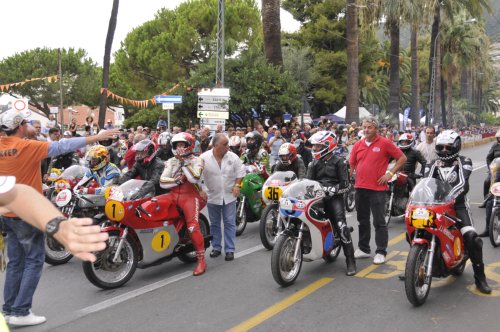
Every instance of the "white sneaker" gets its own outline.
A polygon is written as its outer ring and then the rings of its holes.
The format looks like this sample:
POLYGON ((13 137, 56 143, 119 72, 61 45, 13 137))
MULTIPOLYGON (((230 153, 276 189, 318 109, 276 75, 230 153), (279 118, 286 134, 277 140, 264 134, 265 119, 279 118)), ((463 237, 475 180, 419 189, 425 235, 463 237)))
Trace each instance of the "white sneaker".
POLYGON ((5 321, 8 325, 10 323, 10 319, 11 317, 12 316, 8 315, 3 314, 3 316, 5 320, 5 321))
POLYGON ((374 264, 378 265, 386 263, 385 262, 385 256, 379 253, 375 255, 373 263, 374 264))
POLYGON ((14 326, 29 326, 41 324, 45 322, 46 318, 43 316, 37 316, 30 311, 30 313, 26 316, 10 316, 9 322, 9 325, 14 326))
POLYGON ((354 256, 356 259, 361 258, 369 258, 370 256, 370 254, 366 253, 360 249, 356 249, 355 253, 354 251, 354 256))

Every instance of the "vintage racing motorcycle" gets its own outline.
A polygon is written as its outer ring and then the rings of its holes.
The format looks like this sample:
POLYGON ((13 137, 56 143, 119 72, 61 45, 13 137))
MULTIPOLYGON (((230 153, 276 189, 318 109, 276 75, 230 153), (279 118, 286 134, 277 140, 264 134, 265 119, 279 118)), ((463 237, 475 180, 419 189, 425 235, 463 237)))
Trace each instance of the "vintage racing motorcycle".
POLYGON ((261 199, 261 193, 265 178, 267 178, 267 173, 265 170, 254 164, 245 165, 246 174, 243 178, 241 183, 240 196, 238 197, 236 209, 236 235, 238 236, 242 234, 245 229, 248 222, 254 222, 260 220, 263 209, 263 203, 261 199))

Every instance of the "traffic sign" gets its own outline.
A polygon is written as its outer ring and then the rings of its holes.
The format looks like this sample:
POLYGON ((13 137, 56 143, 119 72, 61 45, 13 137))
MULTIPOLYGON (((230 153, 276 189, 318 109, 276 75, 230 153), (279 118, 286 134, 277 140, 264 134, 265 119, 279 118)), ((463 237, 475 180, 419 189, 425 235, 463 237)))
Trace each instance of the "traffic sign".
POLYGON ((155 99, 156 103, 182 103, 182 96, 174 95, 157 95, 159 96, 155 96, 155 99))
POLYGON ((28 100, 24 99, 16 99, 11 102, 12 104, 12 108, 17 111, 25 111, 29 109, 28 104, 28 100))
POLYGON ((201 126, 210 125, 218 125, 220 124, 225 125, 225 120, 223 119, 219 119, 205 118, 201 118, 200 120, 200 124, 201 126))
POLYGON ((203 111, 198 111, 197 113, 197 117, 199 118, 203 118, 222 119, 228 119, 229 117, 229 112, 203 111))
POLYGON ((174 108, 174 103, 162 103, 162 109, 165 110, 173 110, 174 108))
POLYGON ((229 96, 207 96, 199 95, 198 98, 198 102, 201 103, 210 103, 214 104, 220 103, 228 103, 230 98, 229 96))
POLYGON ((216 88, 212 89, 204 88, 198 92, 198 96, 210 96, 229 97, 230 95, 230 89, 228 88, 216 88))
POLYGON ((50 107, 50 114, 55 114, 59 113, 59 108, 57 107, 50 107))
POLYGON ((229 110, 229 106, 226 102, 226 104, 214 104, 198 103, 198 110, 215 111, 227 111, 229 110))

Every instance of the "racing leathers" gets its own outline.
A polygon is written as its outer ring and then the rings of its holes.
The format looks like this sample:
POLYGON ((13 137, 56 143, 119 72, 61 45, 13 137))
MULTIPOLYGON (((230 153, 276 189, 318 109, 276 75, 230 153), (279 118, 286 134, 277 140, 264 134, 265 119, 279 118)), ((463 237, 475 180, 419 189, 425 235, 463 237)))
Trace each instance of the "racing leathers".
POLYGON ((277 161, 272 167, 272 173, 279 171, 293 171, 299 180, 305 177, 306 173, 306 169, 303 161, 301 157, 297 156, 294 161, 289 164, 285 164, 280 160, 277 161))
POLYGON ((350 228, 347 226, 346 219, 344 201, 344 194, 349 188, 349 180, 346 163, 343 158, 332 153, 320 159, 314 159, 310 164, 307 170, 306 178, 317 181, 321 184, 327 194, 323 200, 326 214, 330 220, 332 226, 338 234, 340 234, 343 250, 346 257, 347 271, 346 275, 355 275, 356 269, 354 254, 354 249, 352 241, 350 228))
POLYGON ((264 177, 268 177, 267 176, 270 172, 269 155, 265 149, 261 148, 255 153, 254 151, 247 149, 247 151, 242 155, 240 159, 241 159, 244 165, 254 164, 260 168, 263 172, 264 177))
POLYGON ((421 173, 424 170, 427 162, 425 158, 422 153, 413 147, 406 149, 401 149, 406 156, 407 160, 402 169, 402 171, 408 175, 408 191, 411 192, 416 184, 416 174, 415 174, 417 163, 421 164, 421 173))
POLYGON ((75 190, 79 190, 84 194, 95 194, 97 195, 104 194, 104 191, 110 186, 117 183, 119 179, 121 174, 119 169, 116 165, 112 163, 108 163, 106 166, 96 171, 88 169, 83 177, 75 187, 75 190), (86 187, 93 178, 99 186, 97 188, 91 187, 86 187))
POLYGON ((430 177, 439 179, 450 184, 453 188, 450 193, 455 199, 455 203, 454 207, 458 218, 462 221, 456 225, 461 230, 466 248, 473 266, 475 282, 479 290, 484 293, 491 293, 491 290, 486 281, 484 271, 484 267, 482 249, 482 242, 472 224, 472 219, 466 194, 469 190, 469 178, 472 172, 472 162, 470 158, 458 155, 457 157, 449 160, 436 160, 425 168, 425 177, 430 177))
POLYGON ((188 231, 197 254, 198 263, 194 270, 193 275, 201 275, 205 270, 206 265, 204 259, 204 254, 205 250, 204 243, 204 239, 199 226, 199 214, 202 209, 206 205, 206 201, 200 197, 200 189, 198 184, 203 171, 203 160, 199 157, 190 154, 190 155, 181 159, 174 157, 169 159, 165 164, 165 168, 160 178, 160 184, 161 188, 171 190, 167 195, 172 195, 174 200, 177 202, 177 206, 183 211, 188 231))
POLYGON ((131 179, 134 179, 138 177, 143 180, 148 181, 141 188, 134 198, 141 197, 150 192, 154 192, 156 196, 167 192, 160 187, 160 178, 165 166, 164 162, 155 156, 152 160, 149 160, 146 164, 142 161, 136 161, 131 169, 119 179, 119 184, 122 184, 131 179))
POLYGON ((490 169, 489 167, 492 161, 497 158, 500 157, 500 143, 496 142, 495 142, 490 149, 486 157, 487 172, 487 176, 485 180, 484 179, 483 190, 483 194, 485 199, 487 198, 489 191, 491 183, 491 176, 490 169))

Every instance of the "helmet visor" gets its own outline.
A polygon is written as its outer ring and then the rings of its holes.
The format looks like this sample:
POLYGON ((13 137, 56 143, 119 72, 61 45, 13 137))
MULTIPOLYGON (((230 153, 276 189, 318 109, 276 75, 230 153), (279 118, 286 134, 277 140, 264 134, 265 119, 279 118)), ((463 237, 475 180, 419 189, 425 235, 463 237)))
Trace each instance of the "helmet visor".
POLYGON ((451 152, 453 148, 453 146, 449 145, 436 145, 435 149, 440 152, 444 151, 448 151, 451 152))

